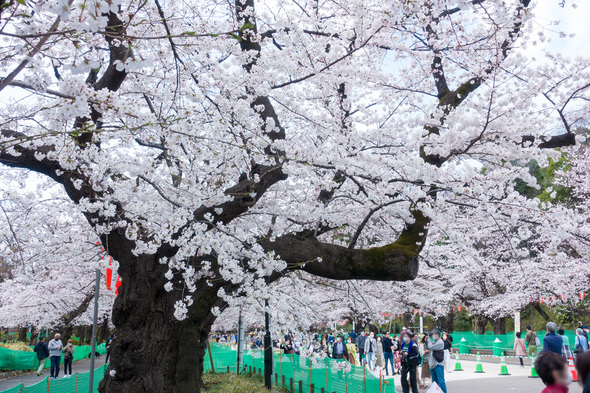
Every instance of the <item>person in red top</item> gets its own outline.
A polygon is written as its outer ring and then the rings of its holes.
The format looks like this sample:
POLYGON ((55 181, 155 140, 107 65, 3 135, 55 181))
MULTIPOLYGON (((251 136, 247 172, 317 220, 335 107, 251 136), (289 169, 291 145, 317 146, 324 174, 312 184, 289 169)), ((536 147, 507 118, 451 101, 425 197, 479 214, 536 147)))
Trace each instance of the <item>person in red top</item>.
POLYGON ((569 370, 567 360, 562 356, 553 352, 545 352, 535 360, 535 369, 546 387, 541 393, 567 393, 569 390, 568 386, 572 383, 572 375, 569 370))

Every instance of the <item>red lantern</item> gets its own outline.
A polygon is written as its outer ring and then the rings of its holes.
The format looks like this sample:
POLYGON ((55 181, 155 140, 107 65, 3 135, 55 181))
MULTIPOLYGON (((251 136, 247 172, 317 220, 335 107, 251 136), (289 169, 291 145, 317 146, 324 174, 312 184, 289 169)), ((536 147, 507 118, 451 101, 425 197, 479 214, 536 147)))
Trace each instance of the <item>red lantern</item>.
POLYGON ((585 297, 585 292, 580 292, 580 297, 581 301, 584 301, 585 297))
POLYGON ((106 286, 107 290, 111 290, 112 279, 112 275, 113 271, 111 265, 112 267, 112 256, 109 261, 109 264, 106 270, 106 286))
POLYGON ((117 278, 117 280, 115 286, 116 290, 115 291, 115 295, 118 295, 120 284, 121 286, 121 279, 120 274, 117 278))

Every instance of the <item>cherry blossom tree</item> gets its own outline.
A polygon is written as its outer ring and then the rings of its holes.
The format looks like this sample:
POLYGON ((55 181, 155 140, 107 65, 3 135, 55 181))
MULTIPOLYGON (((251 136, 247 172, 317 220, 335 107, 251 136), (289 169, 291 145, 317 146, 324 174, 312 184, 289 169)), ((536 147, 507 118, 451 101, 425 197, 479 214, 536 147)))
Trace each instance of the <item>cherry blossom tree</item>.
MULTIPOLYGON (((92 323, 91 302, 94 297, 95 284, 93 273, 101 254, 96 245, 97 236, 75 206, 59 188, 42 178, 37 177, 37 189, 41 191, 42 199, 35 190, 26 191, 27 178, 13 169, 3 168, 3 180, 12 180, 0 185, 0 228, 0 253, 7 266, 8 276, 0 282, 0 325, 6 327, 51 327, 62 332, 63 337, 70 337, 73 325, 88 325, 92 323)), ((99 321, 109 318, 114 298, 114 291, 105 291, 104 281, 99 303, 100 308, 99 321)))
MULTIPOLYGON (((534 16, 530 0, 498 2, 481 0, 288 2, 241 0, 229 3, 216 1, 170 2, 53 0, 45 2, 4 2, 1 10, 3 45, 1 95, 0 163, 39 173, 59 184, 100 238, 106 252, 118 261, 122 284, 111 315, 118 334, 108 372, 99 389, 103 392, 200 392, 206 335, 223 307, 241 297, 262 299, 269 296, 267 282, 296 278, 295 271, 333 280, 405 281, 417 278, 420 255, 430 234, 455 230, 448 220, 459 220, 464 229, 489 218, 489 210, 516 225, 540 208, 512 190, 516 179, 535 180, 512 161, 535 159, 542 163, 556 153, 544 149, 574 145, 576 135, 569 129, 558 135, 548 133, 547 125, 564 116, 542 101, 546 81, 515 47, 530 43, 530 19, 534 16)), ((562 87, 579 100, 588 96, 581 77, 562 87)), ((550 64, 560 66, 564 59, 553 59, 550 64)))

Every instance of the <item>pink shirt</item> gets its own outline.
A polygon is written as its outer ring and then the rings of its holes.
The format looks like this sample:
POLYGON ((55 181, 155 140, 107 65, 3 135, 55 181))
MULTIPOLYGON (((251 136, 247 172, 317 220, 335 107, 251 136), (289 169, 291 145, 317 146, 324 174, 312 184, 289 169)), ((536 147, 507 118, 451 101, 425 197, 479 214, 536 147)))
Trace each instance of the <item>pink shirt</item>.
POLYGON ((551 386, 547 386, 541 393, 568 393, 568 388, 567 386, 559 385, 549 385, 551 386))

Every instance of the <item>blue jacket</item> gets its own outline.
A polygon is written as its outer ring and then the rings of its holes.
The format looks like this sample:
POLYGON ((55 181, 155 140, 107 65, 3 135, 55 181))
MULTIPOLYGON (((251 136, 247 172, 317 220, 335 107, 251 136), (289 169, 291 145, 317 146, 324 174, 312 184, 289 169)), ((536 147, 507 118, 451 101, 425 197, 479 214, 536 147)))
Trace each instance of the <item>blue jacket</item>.
POLYGON ((558 354, 563 355, 562 351, 563 341, 562 337, 553 333, 548 333, 543 340, 543 348, 542 352, 553 352, 558 354))

